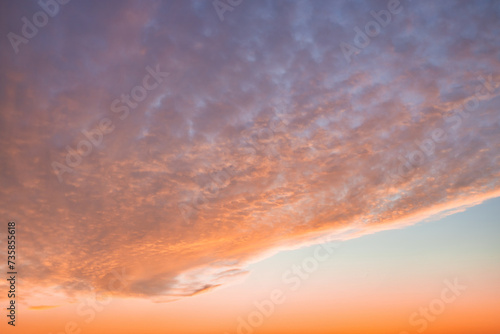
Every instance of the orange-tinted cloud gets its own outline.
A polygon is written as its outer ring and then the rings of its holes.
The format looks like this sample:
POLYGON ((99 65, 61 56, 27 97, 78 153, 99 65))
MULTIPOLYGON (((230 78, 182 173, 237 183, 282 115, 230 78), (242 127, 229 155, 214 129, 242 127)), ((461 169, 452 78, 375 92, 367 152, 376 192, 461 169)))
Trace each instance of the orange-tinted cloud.
MULTIPOLYGON (((8 45, 0 51, 2 66, 0 117, 1 215, 17 221, 22 249, 25 288, 32 303, 46 295, 69 300, 81 294, 99 293, 166 301, 203 292, 245 276, 247 262, 280 248, 309 242, 320 234, 353 231, 348 237, 416 221, 447 210, 464 207, 499 194, 499 160, 498 67, 498 54, 490 52, 498 37, 473 32, 498 29, 496 16, 481 8, 459 8, 452 14, 437 5, 413 4, 408 15, 399 17, 384 30, 385 37, 374 40, 348 67, 337 43, 353 37, 352 27, 367 20, 350 4, 318 4, 277 6, 270 2, 248 3, 233 14, 242 21, 232 29, 224 28, 203 2, 147 3, 114 1, 70 4, 15 56, 8 45), (142 83, 148 67, 156 67, 172 74, 135 107, 129 106, 129 116, 122 120, 112 109, 113 101, 142 83), (109 118, 115 128, 59 182, 52 162, 66 163, 67 154, 89 139, 81 132, 94 130, 103 118, 109 118), (476 95, 478 86, 482 96, 476 108, 463 115, 457 112, 476 95), (436 129, 442 129, 446 139, 427 147, 436 129), (492 73, 491 91, 477 77, 487 78, 492 73), (442 31, 437 15, 447 22, 447 32, 442 31), (470 31, 463 26, 464 20, 475 25, 470 31), (337 18, 338 9, 346 15, 344 19, 337 18)), ((14 14, 2 26, 2 32, 19 28, 19 17, 35 10, 35 5, 2 4, 14 14)), ((365 8, 384 8, 371 1, 365 8)))
POLYGON ((50 309, 58 307, 58 305, 39 305, 35 306, 30 306, 29 309, 32 310, 43 310, 50 309))

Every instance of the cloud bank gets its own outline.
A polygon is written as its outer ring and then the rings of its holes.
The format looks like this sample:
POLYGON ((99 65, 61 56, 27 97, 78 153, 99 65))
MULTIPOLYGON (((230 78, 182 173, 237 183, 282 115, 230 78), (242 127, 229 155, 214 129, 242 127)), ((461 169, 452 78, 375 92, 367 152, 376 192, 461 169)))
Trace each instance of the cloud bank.
MULTIPOLYGON (((165 301, 203 293, 244 276, 247 262, 280 248, 293 248, 326 233, 346 238, 414 222, 447 210, 458 210, 500 194, 499 35, 500 3, 493 1, 400 1, 401 11, 348 64, 340 46, 342 42, 353 43, 356 26, 362 27, 373 18, 369 12, 387 9, 387 1, 290 2, 284 1, 247 1, 225 14, 222 23, 210 1, 74 1, 68 3, 16 54, 6 36, 0 51, 0 120, 1 216, 18 222, 24 289, 31 291, 25 301, 48 295, 68 299, 93 291, 165 301), (114 127, 86 157, 81 141, 91 141, 81 132, 96 129, 104 118, 114 127), (139 89, 150 66, 170 74, 140 102, 139 89), (82 155, 81 163, 69 167, 65 160, 71 149, 82 155), (126 272, 126 285, 109 285, 114 272, 126 272), (54 161, 68 167, 60 182, 54 161)), ((30 18, 41 8, 34 2, 2 2, 1 34, 21 33, 23 16, 30 18)))

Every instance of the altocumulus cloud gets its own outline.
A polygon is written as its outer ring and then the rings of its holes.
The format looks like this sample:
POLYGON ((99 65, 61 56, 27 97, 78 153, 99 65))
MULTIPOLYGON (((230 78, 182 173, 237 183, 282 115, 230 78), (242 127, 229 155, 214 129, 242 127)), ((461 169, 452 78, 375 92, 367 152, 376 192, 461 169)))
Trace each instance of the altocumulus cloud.
MULTIPOLYGON (((126 271, 128 285, 109 293, 163 301, 202 293, 246 275, 246 263, 275 250, 312 242, 315 236, 353 229, 349 237, 409 224, 433 215, 451 212, 499 195, 500 122, 498 89, 493 89, 456 131, 446 122, 478 89, 487 92, 477 77, 491 78, 491 88, 499 83, 500 5, 497 1, 406 1, 404 10, 347 66, 338 43, 352 39, 354 26, 368 22, 370 10, 385 8, 387 1, 246 1, 221 22, 209 1, 71 1, 16 56, 5 38, 1 49, 0 114, 1 217, 18 220, 22 236, 24 271, 23 288, 42 298, 44 293, 70 300, 77 294, 105 290, 112 270, 126 271), (117 128, 60 184, 51 167, 52 161, 64 161, 67 146, 75 148, 85 130, 92 129, 103 117, 111 117, 117 128), (172 74, 122 121, 108 109, 111 102, 141 82, 146 67, 157 65, 172 74), (400 164, 398 157, 411 153, 436 127, 446 130, 448 139, 436 145, 434 153, 403 177, 392 177, 400 164), (205 203, 187 223, 177 205, 201 196, 205 203), (224 169, 233 171, 224 185, 211 192, 210 175, 224 169), (273 155, 250 145, 246 133, 256 133, 260 147, 272 148, 273 155), (270 135, 258 132, 278 118, 282 125, 270 135)), ((2 2, 1 35, 20 30, 21 18, 40 9, 32 2, 2 2)))

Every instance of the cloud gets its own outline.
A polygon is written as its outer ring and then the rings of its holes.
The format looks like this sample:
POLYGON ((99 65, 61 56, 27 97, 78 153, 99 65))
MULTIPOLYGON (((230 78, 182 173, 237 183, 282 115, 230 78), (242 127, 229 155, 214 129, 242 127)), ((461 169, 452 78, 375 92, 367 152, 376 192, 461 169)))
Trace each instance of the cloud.
POLYGON ((58 307, 58 305, 41 305, 37 306, 30 306, 29 309, 34 310, 43 310, 50 309, 58 307))
MULTIPOLYGON (((93 290, 117 296, 151 298, 159 302, 197 294, 245 277, 247 263, 281 248, 292 248, 328 233, 347 238, 419 221, 447 210, 461 208, 498 195, 500 168, 498 90, 493 90, 458 124, 457 111, 476 94, 480 76, 499 82, 498 3, 486 0, 464 6, 464 2, 446 1, 431 4, 402 2, 405 9, 348 65, 338 45, 355 37, 353 28, 370 20, 369 11, 385 9, 385 2, 301 2, 247 1, 229 14, 222 23, 208 1, 156 2, 72 2, 16 55, 7 43, 0 51, 2 75, 0 81, 0 119, 1 217, 17 220, 24 268, 23 286, 33 296, 59 294, 65 300, 93 290), (68 146, 74 149, 85 137, 81 131, 93 129, 106 116, 116 127, 60 184, 51 166, 54 161, 64 164, 68 146), (142 82, 146 66, 157 66, 172 74, 123 120, 109 106, 142 82), (407 160, 438 127, 448 134, 421 163, 400 174, 401 156, 407 160)), ((35 5, 4 4, 12 14, 1 25, 2 34, 21 30, 21 17, 37 10, 35 5)))

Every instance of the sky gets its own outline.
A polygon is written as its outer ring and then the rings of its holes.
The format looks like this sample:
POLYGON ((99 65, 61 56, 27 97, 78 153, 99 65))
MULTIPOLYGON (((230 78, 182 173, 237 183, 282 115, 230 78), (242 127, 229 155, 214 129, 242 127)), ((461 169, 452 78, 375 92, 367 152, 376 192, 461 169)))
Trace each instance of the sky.
POLYGON ((164 1, 0 0, 0 185, 1 249, 0 271, 7 277, 7 222, 16 222, 16 326, 7 323, 9 281, 1 279, 2 333, 245 333, 377 333, 498 334, 500 301, 500 226, 500 1, 367 0, 313 1, 186 0, 164 1))

